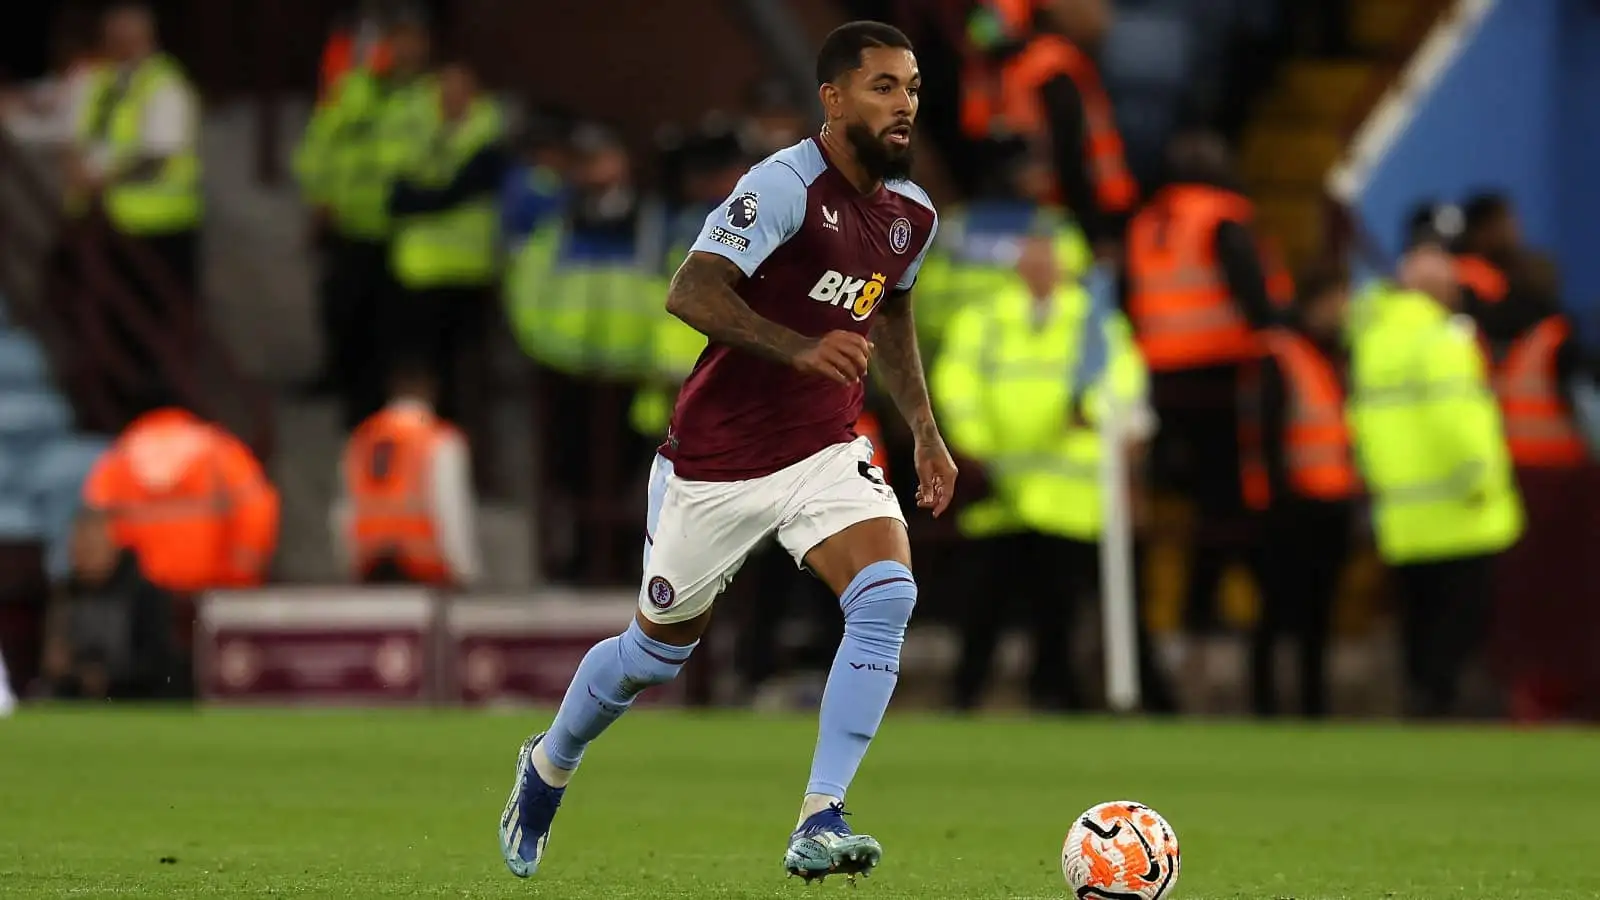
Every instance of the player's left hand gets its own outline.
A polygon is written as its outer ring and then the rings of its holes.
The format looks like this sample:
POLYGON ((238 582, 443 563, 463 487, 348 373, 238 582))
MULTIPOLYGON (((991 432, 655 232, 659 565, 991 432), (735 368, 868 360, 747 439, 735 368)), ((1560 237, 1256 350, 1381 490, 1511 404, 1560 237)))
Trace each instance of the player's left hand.
POLYGON ((958 470, 952 457, 941 437, 934 435, 930 440, 917 439, 914 451, 914 460, 919 479, 919 484, 916 493, 916 502, 920 508, 931 509, 934 517, 939 517, 948 507, 953 497, 958 470))

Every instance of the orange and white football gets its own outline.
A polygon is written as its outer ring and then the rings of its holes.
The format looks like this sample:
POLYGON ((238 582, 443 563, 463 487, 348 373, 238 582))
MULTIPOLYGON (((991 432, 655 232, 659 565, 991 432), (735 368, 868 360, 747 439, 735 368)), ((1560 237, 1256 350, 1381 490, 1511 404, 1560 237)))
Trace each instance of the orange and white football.
POLYGON ((1061 863, 1066 882, 1080 900, 1163 900, 1174 890, 1182 864, 1175 832, 1162 816, 1150 807, 1131 801, 1116 801, 1097 805, 1084 812, 1073 825, 1063 845, 1061 863))

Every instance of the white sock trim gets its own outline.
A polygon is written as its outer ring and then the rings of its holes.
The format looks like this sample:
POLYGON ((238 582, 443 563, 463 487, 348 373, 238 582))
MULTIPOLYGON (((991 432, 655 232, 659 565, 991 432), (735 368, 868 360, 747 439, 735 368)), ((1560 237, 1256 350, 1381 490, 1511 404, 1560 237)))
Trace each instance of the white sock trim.
POLYGON ((842 798, 829 795, 812 793, 806 794, 803 799, 799 821, 797 827, 813 815, 826 809, 831 805, 842 803, 842 798))

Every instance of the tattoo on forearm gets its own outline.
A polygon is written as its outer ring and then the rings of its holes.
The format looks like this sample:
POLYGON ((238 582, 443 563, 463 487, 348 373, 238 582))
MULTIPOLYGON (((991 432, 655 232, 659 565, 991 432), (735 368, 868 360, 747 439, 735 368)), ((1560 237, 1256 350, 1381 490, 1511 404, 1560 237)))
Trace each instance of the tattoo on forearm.
POLYGON ((938 433, 928 393, 917 341, 914 321, 908 292, 900 291, 889 294, 872 327, 871 338, 875 346, 875 355, 887 391, 918 440, 936 438, 938 433))
POLYGON ((754 313, 732 288, 743 275, 735 264, 716 255, 695 252, 690 254, 677 271, 670 285, 666 302, 668 311, 713 341, 758 354, 774 361, 787 362, 806 349, 810 342, 805 336, 754 313))

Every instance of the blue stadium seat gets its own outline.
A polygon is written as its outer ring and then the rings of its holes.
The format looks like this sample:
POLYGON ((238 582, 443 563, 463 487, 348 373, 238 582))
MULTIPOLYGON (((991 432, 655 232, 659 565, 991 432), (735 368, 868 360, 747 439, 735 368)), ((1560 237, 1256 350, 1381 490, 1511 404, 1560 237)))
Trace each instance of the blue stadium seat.
POLYGON ((99 456, 109 445, 108 441, 78 436, 71 436, 52 441, 39 449, 26 467, 26 480, 32 505, 39 517, 41 534, 46 544, 46 570, 53 579, 65 578, 68 568, 68 548, 73 523, 80 509, 83 485, 99 456))
POLYGON ((79 436, 64 436, 40 447, 26 463, 25 480, 34 496, 62 489, 78 491, 97 460, 110 443, 104 440, 79 436))
POLYGON ((38 515, 30 505, 14 500, 0 500, 0 541, 9 542, 22 542, 38 540, 41 535, 41 525, 38 515))
POLYGON ((0 449, 0 498, 6 498, 25 490, 25 483, 24 478, 27 467, 26 457, 17 452, 0 449))
POLYGON ((49 384, 49 370, 47 361, 39 345, 27 335, 16 331, 0 332, 0 389, 21 387, 26 388, 42 387, 49 384))
POLYGON ((0 441, 15 447, 21 444, 33 450, 48 440, 64 435, 73 425, 72 413, 67 403, 51 389, 0 391, 0 441))

